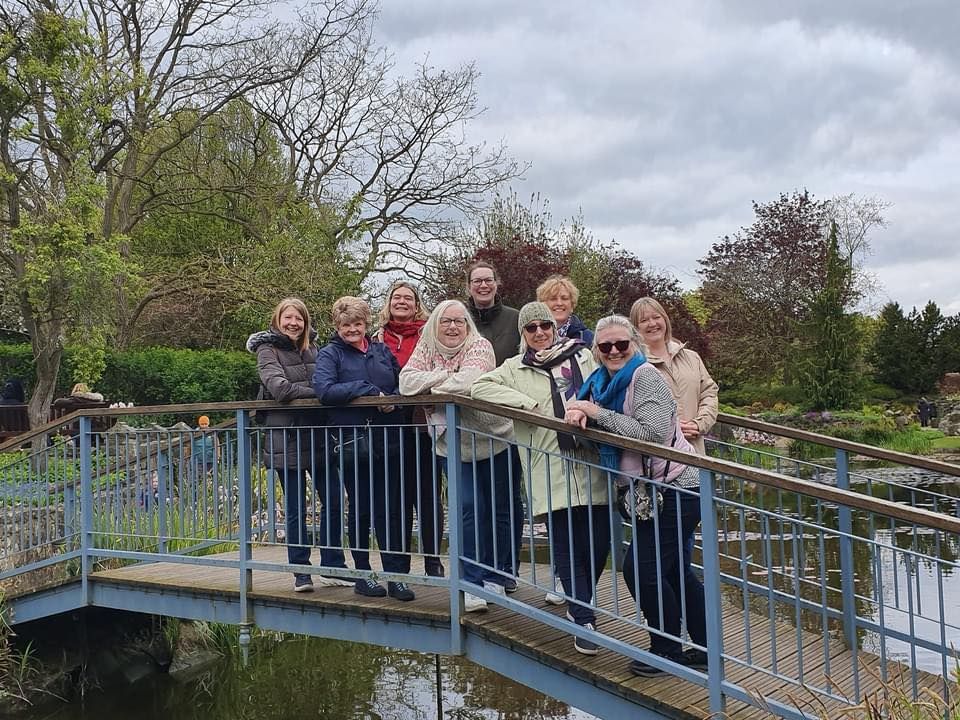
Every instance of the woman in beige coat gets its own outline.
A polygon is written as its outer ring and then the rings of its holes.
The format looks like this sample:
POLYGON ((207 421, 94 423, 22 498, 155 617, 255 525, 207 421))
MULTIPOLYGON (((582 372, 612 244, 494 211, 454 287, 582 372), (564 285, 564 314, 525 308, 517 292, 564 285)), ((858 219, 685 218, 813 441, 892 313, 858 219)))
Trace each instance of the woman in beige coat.
POLYGON ((708 373, 699 354, 673 339, 670 319, 661 304, 648 296, 634 301, 630 313, 630 320, 640 334, 647 358, 664 376, 677 403, 683 434, 699 454, 705 454, 704 436, 712 429, 718 415, 718 386, 708 373))

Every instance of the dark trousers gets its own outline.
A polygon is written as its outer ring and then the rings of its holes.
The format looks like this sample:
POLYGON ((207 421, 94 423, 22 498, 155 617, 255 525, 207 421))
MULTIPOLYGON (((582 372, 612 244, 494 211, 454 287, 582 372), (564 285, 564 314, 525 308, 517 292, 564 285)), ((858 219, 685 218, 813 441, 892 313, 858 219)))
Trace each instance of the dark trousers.
POLYGON ((419 549, 426 557, 426 563, 437 562, 444 530, 444 521, 441 482, 443 459, 435 456, 433 452, 433 444, 428 434, 407 426, 403 434, 403 477, 404 499, 403 506, 407 537, 412 534, 413 513, 416 509, 419 524, 419 549))
POLYGON ((704 589, 697 575, 692 570, 686 548, 701 518, 699 496, 663 487, 664 504, 657 518, 659 527, 655 526, 654 519, 636 523, 635 536, 627 551, 623 567, 624 579, 629 592, 638 602, 649 626, 662 631, 667 637, 654 632, 650 633, 650 650, 661 655, 677 654, 683 649, 680 642, 681 620, 685 621, 691 640, 701 645, 706 645, 706 631, 704 589), (660 567, 659 575, 657 570, 658 552, 660 567), (681 619, 682 609, 687 614, 681 619))
POLYGON ((368 552, 370 532, 372 526, 380 549, 383 570, 389 572, 408 573, 410 569, 409 536, 403 518, 401 499, 401 459, 398 433, 394 430, 386 430, 389 440, 385 442, 383 428, 375 428, 371 431, 373 438, 369 453, 357 452, 352 448, 344 453, 342 460, 343 483, 349 495, 348 518, 348 535, 355 567, 364 570, 371 569, 368 552))
POLYGON ((610 552, 611 530, 610 505, 595 505, 591 506, 579 506, 551 512, 549 522, 555 569, 562 582, 566 594, 577 601, 568 603, 568 611, 577 624, 595 623, 595 614, 592 608, 596 583, 602 575, 610 552))
POLYGON ((519 575, 520 563, 520 553, 525 516, 522 499, 525 495, 523 471, 518 447, 513 444, 510 448, 510 471, 503 479, 502 483, 505 488, 506 492, 502 494, 502 504, 498 501, 498 513, 501 507, 507 507, 506 511, 510 516, 511 530, 511 538, 513 542, 513 554, 506 559, 510 562, 500 562, 499 556, 497 568, 510 574, 519 575))
POLYGON ((278 470, 283 480, 286 536, 288 563, 295 564, 309 565, 311 549, 306 524, 307 513, 306 508, 306 473, 304 468, 282 468, 278 470))
POLYGON ((320 510, 318 543, 321 547, 320 554, 320 565, 328 567, 347 568, 343 548, 343 505, 346 494, 338 468, 337 457, 332 451, 332 443, 328 443, 327 453, 322 453, 316 469, 318 475, 316 483, 322 505, 320 510))

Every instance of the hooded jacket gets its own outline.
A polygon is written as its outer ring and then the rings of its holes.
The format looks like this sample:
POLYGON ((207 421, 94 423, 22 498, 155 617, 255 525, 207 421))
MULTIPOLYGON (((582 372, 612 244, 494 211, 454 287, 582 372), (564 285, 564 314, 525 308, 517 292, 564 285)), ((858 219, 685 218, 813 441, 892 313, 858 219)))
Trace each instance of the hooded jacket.
MULTIPOLYGON (((287 336, 275 329, 250 334, 245 348, 257 356, 257 368, 263 390, 261 399, 271 399, 281 403, 314 397, 310 382, 314 371, 318 349, 313 342, 317 333, 312 332, 310 345, 301 352, 287 336)), ((264 450, 265 462, 272 468, 311 468, 313 458, 322 452, 322 446, 318 446, 312 430, 290 430, 286 428, 322 425, 324 421, 324 412, 319 408, 296 410, 273 410, 266 412, 263 425, 273 428, 266 433, 264 450)))
MULTIPOLYGON (((527 499, 534 517, 572 506, 605 505, 609 503, 605 473, 595 467, 600 462, 597 452, 591 444, 578 444, 576 450, 566 456, 561 454, 556 431, 520 421, 514 421, 515 436, 528 485, 532 490, 532 497, 527 499)), ((504 362, 501 366, 477 379, 471 388, 471 397, 505 406, 533 411, 554 419, 550 378, 545 370, 522 364, 523 355, 515 355, 504 362)), ((579 363, 582 376, 586 377, 598 367, 591 352, 584 348, 572 359, 579 363)))
POLYGON ((678 405, 678 413, 681 420, 686 421, 693 420, 697 425, 701 435, 689 441, 698 454, 705 454, 704 436, 710 431, 715 424, 718 412, 718 385, 709 374, 699 354, 676 341, 671 340, 668 345, 668 356, 663 358, 647 355, 647 359, 659 370, 666 380, 678 405))

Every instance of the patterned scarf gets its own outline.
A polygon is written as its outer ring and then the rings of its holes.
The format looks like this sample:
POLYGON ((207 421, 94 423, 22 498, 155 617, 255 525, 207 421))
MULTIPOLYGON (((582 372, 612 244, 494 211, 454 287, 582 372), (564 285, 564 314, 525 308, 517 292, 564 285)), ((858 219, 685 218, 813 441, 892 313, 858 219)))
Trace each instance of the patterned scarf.
MULTIPOLYGON (((565 414, 565 406, 567 401, 575 397, 583 384, 583 379, 579 364, 575 357, 585 346, 583 342, 577 339, 563 338, 551 346, 540 351, 535 351, 531 348, 527 349, 522 360, 522 364, 545 371, 550 381, 553 411, 556 418, 562 419, 565 414)), ((559 446, 562 451, 571 452, 576 448, 576 441, 571 434, 557 432, 559 446)))

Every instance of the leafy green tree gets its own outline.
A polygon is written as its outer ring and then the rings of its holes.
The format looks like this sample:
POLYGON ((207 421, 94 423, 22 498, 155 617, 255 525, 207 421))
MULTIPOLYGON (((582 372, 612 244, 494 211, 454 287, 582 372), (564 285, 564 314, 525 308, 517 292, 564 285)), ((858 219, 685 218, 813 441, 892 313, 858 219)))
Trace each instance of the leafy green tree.
POLYGON ((889 302, 881 309, 876 336, 871 355, 876 380, 890 387, 906 392, 912 392, 915 386, 914 381, 919 360, 919 352, 920 340, 914 323, 904 313, 900 305, 895 302, 889 302))
POLYGON ((811 408, 817 410, 831 408, 842 409, 848 407, 854 399, 858 384, 856 365, 859 347, 858 326, 853 315, 845 312, 853 275, 849 258, 842 256, 838 243, 836 222, 832 222, 825 263, 825 275, 821 289, 807 305, 801 338, 806 341, 799 372, 802 385, 811 408))

